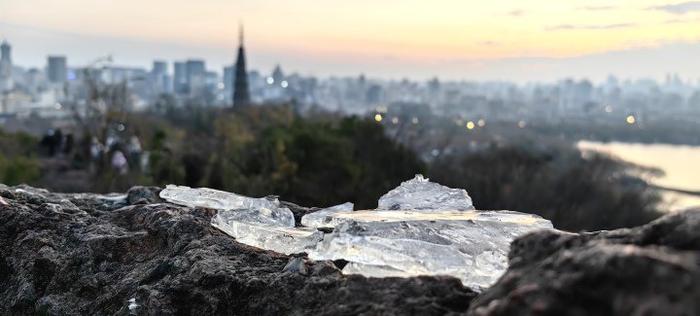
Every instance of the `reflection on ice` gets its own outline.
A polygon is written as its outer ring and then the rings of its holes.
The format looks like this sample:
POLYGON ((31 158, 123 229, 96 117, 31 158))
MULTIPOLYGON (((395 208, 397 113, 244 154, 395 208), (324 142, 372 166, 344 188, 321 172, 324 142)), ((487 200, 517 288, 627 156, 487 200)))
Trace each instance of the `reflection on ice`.
POLYGON ((211 219, 211 224, 225 233, 235 238, 239 242, 252 246, 287 254, 303 252, 312 247, 321 239, 322 234, 312 229, 303 229, 295 228, 295 222, 293 214, 288 208, 282 207, 277 199, 259 198, 252 198, 222 191, 205 188, 191 188, 183 186, 168 185, 160 194, 161 198, 173 203, 193 207, 204 207, 218 209, 217 214, 211 219))
MULTIPOLYGON (((447 220, 451 221, 468 220, 491 221, 498 222, 517 223, 525 225, 533 224, 538 221, 542 221, 541 217, 529 214, 507 211, 461 211, 441 210, 428 212, 404 210, 400 211, 370 210, 327 214, 328 220, 339 223, 352 221, 363 222, 386 222, 409 221, 430 221, 447 220)), ((324 228, 324 225, 319 226, 324 228)))
POLYGON ((347 202, 342 204, 319 210, 315 212, 304 215, 301 220, 301 225, 308 227, 333 227, 339 223, 332 221, 336 217, 330 216, 346 213, 352 213, 354 205, 355 204, 347 202))
POLYGON ((323 234, 315 229, 258 225, 232 220, 226 221, 224 216, 216 215, 212 220, 211 224, 225 233, 235 238, 238 242, 255 247, 286 254, 290 254, 306 252, 315 247, 318 242, 322 239, 323 234))
POLYGON ((301 220, 302 227, 295 227, 293 214, 276 199, 246 197, 232 193, 204 188, 195 189, 170 185, 160 193, 161 197, 171 202, 192 207, 205 207, 217 209, 217 214, 211 220, 211 224, 243 244, 287 254, 306 252, 313 260, 332 260, 343 259, 349 262, 342 271, 347 274, 360 274, 370 277, 433 275, 449 275, 459 278, 465 285, 477 290, 483 289, 496 281, 507 268, 507 255, 512 239, 534 230, 552 228, 551 222, 538 216, 510 211, 475 211, 471 199, 465 190, 448 188, 417 175, 414 179, 406 181, 380 198, 377 210, 353 211, 353 203, 341 204, 304 215, 301 220), (332 229, 332 233, 324 234, 320 229, 332 229))
POLYGON ((335 228, 332 234, 327 234, 314 250, 309 253, 309 258, 317 260, 333 260, 342 259, 355 263, 345 267, 344 272, 374 277, 405 275, 450 275, 460 278, 465 285, 475 289, 485 288, 497 280, 507 267, 507 255, 511 241, 516 237, 534 230, 552 228, 551 223, 537 216, 507 211, 472 211, 460 212, 456 211, 431 213, 394 211, 364 211, 337 215, 347 220, 335 228))

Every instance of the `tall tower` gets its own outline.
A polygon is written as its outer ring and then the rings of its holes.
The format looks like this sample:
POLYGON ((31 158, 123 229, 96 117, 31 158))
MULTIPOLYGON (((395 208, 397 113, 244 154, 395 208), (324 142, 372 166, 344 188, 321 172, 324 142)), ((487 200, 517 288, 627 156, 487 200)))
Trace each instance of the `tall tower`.
POLYGON ((11 90, 13 85, 12 76, 11 47, 7 41, 3 40, 0 46, 0 92, 4 91, 11 90))
POLYGON ((243 27, 241 24, 239 31, 239 43, 238 54, 235 66, 235 75, 233 97, 233 107, 244 107, 250 105, 250 98, 247 74, 245 56, 243 27))
POLYGON ((9 43, 5 40, 4 39, 0 45, 0 59, 1 61, 11 63, 11 47, 9 43))
POLYGON ((186 64, 183 62, 174 62, 174 70, 173 87, 175 94, 183 94, 187 92, 187 77, 186 64))
POLYGON ((49 82, 53 83, 62 84, 67 80, 67 60, 65 56, 48 56, 47 61, 47 75, 49 82))

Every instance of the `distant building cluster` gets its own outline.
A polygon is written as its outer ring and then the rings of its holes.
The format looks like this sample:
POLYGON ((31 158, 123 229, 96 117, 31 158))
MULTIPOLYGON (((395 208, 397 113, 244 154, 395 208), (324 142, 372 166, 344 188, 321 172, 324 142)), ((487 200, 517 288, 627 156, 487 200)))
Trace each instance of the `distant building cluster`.
POLYGON ((70 117, 70 109, 79 108, 89 96, 92 84, 121 86, 130 94, 124 106, 133 111, 147 110, 165 98, 175 106, 191 105, 224 107, 233 105, 240 106, 262 103, 293 102, 301 108, 319 107, 328 110, 356 114, 384 115, 389 107, 403 104, 413 108, 427 109, 433 114, 454 117, 456 122, 472 122, 472 127, 480 120, 491 119, 512 120, 524 126, 533 119, 579 118, 594 119, 617 114, 624 118, 633 116, 635 123, 651 117, 700 113, 700 82, 683 81, 676 75, 669 75, 665 81, 645 80, 619 80, 613 76, 603 83, 595 84, 587 80, 564 79, 554 83, 538 83, 518 84, 506 82, 441 81, 436 78, 424 81, 371 79, 364 76, 319 78, 285 73, 278 64, 269 74, 247 70, 242 31, 236 62, 218 71, 208 68, 205 59, 190 59, 173 61, 155 60, 150 69, 114 66, 109 57, 101 58, 88 65, 76 66, 65 56, 53 55, 47 56, 45 68, 24 68, 12 63, 12 46, 5 40, 0 45, 0 118, 35 116, 49 118, 70 117))

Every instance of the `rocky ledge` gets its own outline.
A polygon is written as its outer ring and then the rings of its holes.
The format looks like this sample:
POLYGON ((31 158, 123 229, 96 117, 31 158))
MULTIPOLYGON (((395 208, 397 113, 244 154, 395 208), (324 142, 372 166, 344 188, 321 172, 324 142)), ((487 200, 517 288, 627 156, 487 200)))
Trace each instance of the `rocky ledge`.
MULTIPOLYGON (((372 278, 341 274, 342 261, 312 261, 302 256, 287 256, 241 244, 210 225, 214 210, 180 206, 164 202, 158 196, 159 188, 135 187, 124 195, 59 194, 24 186, 8 187, 0 185, 0 315, 133 314, 256 314, 260 315, 303 314, 353 315, 358 314, 461 314, 490 315, 513 314, 547 314, 700 315, 700 210, 669 215, 639 228, 579 234, 548 230, 531 233, 514 241, 509 256, 510 268, 495 285, 478 295, 453 277, 372 278)), ((285 203, 293 212, 298 223, 303 215, 316 210, 285 203)))

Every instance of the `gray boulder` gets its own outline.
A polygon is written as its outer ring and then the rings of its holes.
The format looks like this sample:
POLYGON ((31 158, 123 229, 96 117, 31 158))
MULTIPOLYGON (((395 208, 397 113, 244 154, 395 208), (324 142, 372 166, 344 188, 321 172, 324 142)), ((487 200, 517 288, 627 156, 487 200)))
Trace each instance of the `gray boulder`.
POLYGON ((646 225, 631 229, 575 234, 558 231, 540 231, 523 236, 512 243, 509 257, 510 267, 497 283, 472 302, 469 314, 476 315, 700 315, 700 210, 691 210, 668 215, 646 225))

